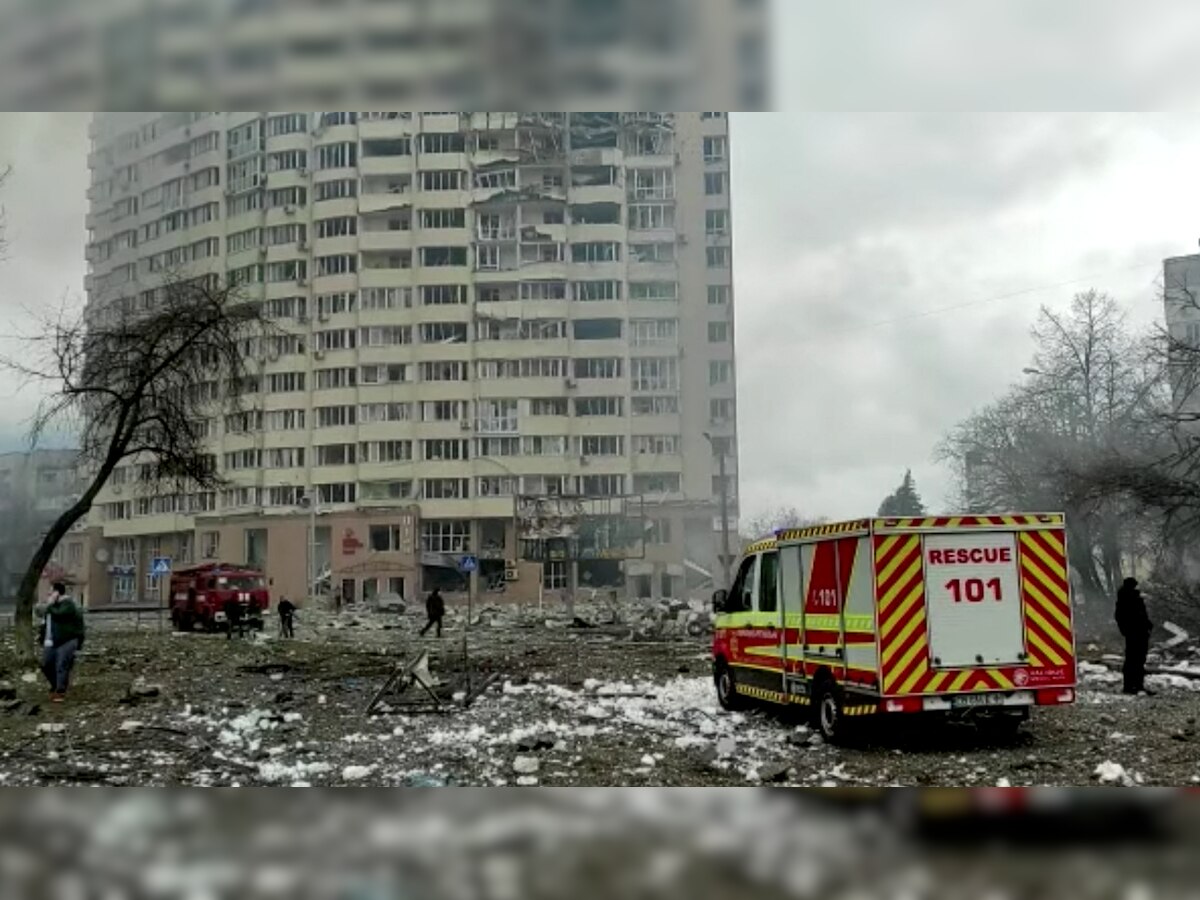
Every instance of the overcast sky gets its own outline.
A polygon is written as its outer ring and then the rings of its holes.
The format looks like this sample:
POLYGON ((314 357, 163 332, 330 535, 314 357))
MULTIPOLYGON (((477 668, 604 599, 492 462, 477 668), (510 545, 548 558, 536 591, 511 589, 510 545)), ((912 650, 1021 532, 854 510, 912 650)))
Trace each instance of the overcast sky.
MULTIPOLYGON (((943 509, 951 475, 932 462, 933 447, 943 432, 1018 377, 1031 352, 1028 329, 1040 303, 1063 309, 1075 291, 1095 286, 1121 299, 1137 322, 1149 327, 1160 312, 1153 300, 1162 257, 1196 250, 1200 224, 1190 201, 1200 195, 1200 118, 1185 114, 853 114, 775 113, 733 117, 736 293, 743 511, 749 515, 783 502, 809 513, 839 518, 871 514, 910 466, 930 507, 943 509)), ((86 181, 86 116, 1 114, 0 161, 15 168, 0 197, 9 222, 10 256, 0 267, 0 326, 21 328, 23 306, 45 307, 82 291, 86 181)), ((16 450, 31 404, 30 392, 11 384, 0 387, 0 445, 16 450)))

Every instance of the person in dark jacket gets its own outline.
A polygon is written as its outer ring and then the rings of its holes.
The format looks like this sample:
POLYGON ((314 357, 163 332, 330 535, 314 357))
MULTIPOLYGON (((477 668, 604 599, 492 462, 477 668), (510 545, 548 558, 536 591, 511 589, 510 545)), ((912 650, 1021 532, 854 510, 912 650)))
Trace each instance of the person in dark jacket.
POLYGON ((223 603, 223 610, 226 616, 227 630, 227 639, 232 640, 235 630, 239 638, 245 637, 245 628, 242 604, 236 596, 232 596, 223 603))
POLYGON ((52 702, 61 702, 65 699, 76 654, 84 646, 85 626, 82 612, 73 599, 67 595, 65 584, 56 581, 52 586, 52 591, 46 602, 37 606, 34 612, 44 617, 41 629, 41 638, 43 649, 42 670, 50 686, 50 698, 52 702))
POLYGON ((1145 688, 1145 667, 1149 646, 1149 638, 1153 627, 1148 615, 1143 597, 1138 589, 1138 582, 1133 578, 1126 578, 1118 592, 1115 613, 1116 622, 1125 642, 1123 690, 1125 694, 1153 693, 1145 688))
POLYGON ((436 624, 438 637, 442 637, 442 622, 445 612, 445 604, 439 590, 435 588, 428 596, 426 602, 426 608, 428 621, 420 633, 422 637, 430 628, 436 624))
POLYGON ((294 638, 294 630, 293 625, 296 606, 289 600, 285 597, 281 597, 277 607, 280 620, 280 633, 282 637, 289 638, 294 638))

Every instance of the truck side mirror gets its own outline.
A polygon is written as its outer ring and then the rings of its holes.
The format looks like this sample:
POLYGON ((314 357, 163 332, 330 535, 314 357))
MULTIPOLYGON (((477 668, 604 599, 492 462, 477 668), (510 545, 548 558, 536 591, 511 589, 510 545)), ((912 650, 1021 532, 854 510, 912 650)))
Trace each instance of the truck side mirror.
POLYGON ((717 589, 712 596, 712 607, 714 612, 720 613, 725 611, 728 595, 726 589, 717 589))

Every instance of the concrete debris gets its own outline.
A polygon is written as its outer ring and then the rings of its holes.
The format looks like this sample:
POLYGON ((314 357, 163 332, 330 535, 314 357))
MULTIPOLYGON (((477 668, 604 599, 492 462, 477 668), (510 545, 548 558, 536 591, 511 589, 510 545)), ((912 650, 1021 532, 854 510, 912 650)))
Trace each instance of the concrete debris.
POLYGON ((16 698, 16 691, 15 687, 11 682, 5 681, 0 681, 0 700, 11 700, 16 698))
POLYGON ((31 684, 35 683, 38 679, 38 675, 35 673, 25 673, 21 675, 22 683, 31 684))
POLYGON ((540 765, 538 758, 534 756, 522 755, 515 758, 513 762, 513 769, 517 774, 526 775, 530 775, 538 772, 540 765))

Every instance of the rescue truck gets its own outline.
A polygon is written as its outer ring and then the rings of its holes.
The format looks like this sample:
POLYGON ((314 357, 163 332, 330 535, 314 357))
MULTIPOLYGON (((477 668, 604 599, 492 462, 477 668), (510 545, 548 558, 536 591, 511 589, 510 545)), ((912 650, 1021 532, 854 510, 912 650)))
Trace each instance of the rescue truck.
POLYGON ((173 625, 180 631, 193 631, 197 625, 209 631, 227 628, 226 605, 231 599, 239 604, 244 622, 254 629, 262 629, 269 604, 269 593, 265 578, 259 570, 247 567, 213 562, 182 568, 172 572, 170 582, 170 614, 173 625))
POLYGON ((734 710, 753 700, 810 707, 814 725, 828 742, 838 742, 855 722, 873 716, 932 713, 970 718, 998 732, 1015 732, 1032 707, 1073 703, 1076 697, 1076 656, 1066 552, 1065 518, 1061 513, 942 517, 876 518, 779 531, 745 549, 730 589, 715 592, 714 677, 719 703, 734 710))

